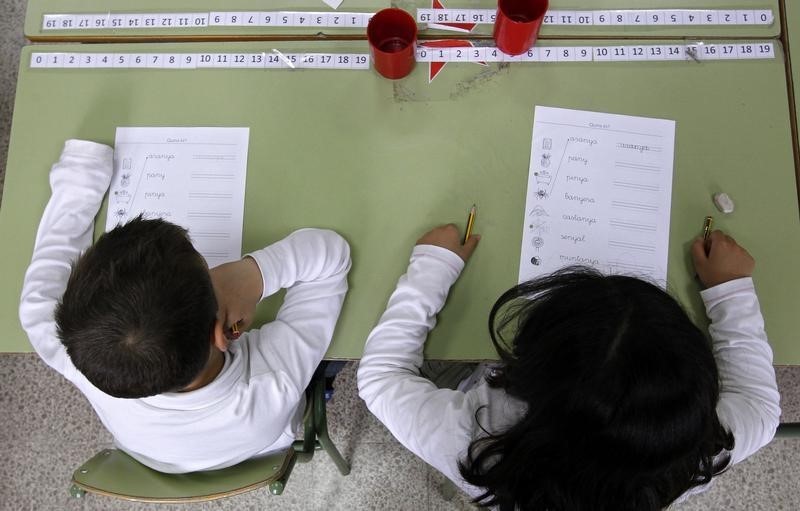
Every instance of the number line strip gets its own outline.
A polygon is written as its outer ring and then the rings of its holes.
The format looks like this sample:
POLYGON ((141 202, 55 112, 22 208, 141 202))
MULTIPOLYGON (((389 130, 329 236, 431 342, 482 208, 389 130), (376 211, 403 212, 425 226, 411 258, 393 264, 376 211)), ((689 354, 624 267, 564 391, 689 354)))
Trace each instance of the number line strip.
MULTIPOLYGON (((776 19, 772 10, 739 9, 735 10, 705 9, 622 9, 620 10, 579 10, 548 11, 544 17, 543 24, 548 25, 581 26, 658 26, 723 25, 772 25, 776 19)), ((439 24, 491 24, 495 23, 496 9, 417 9, 417 22, 433 24, 438 28, 447 28, 439 24)))
POLYGON ((374 13, 370 12, 345 12, 277 11, 238 11, 234 12, 174 12, 152 13, 116 13, 112 12, 73 14, 43 14, 42 31, 73 30, 101 30, 110 29, 114 30, 157 29, 199 29, 213 27, 311 27, 338 28, 365 28, 374 13))
POLYGON ((49 52, 45 53, 35 52, 31 54, 31 68, 137 68, 170 69, 227 68, 273 69, 369 69, 369 55, 358 53, 289 53, 273 50, 272 52, 248 53, 125 53, 49 52))
MULTIPOLYGON (((163 12, 159 13, 122 13, 109 11, 102 13, 73 13, 43 14, 42 31, 76 30, 195 29, 214 27, 287 27, 354 28, 366 28, 374 12, 266 11, 163 12)), ((545 25, 582 26, 618 26, 765 25, 772 25, 776 19, 772 10, 735 9, 731 10, 709 9, 662 9, 654 10, 624 9, 618 10, 548 11, 543 21, 545 25)), ((483 24, 494 24, 497 9, 417 9, 417 22, 435 25, 439 28, 465 31, 457 27, 441 26, 448 23, 483 24)))
POLYGON ((538 46, 521 55, 511 56, 505 54, 495 47, 462 47, 444 48, 420 46, 416 48, 416 58, 418 62, 563 62, 644 61, 693 61, 726 60, 769 59, 775 58, 774 42, 769 41, 764 42, 726 43, 705 43, 657 45, 579 46, 538 46))
MULTIPOLYGON (((369 12, 266 11, 230 11, 139 13, 109 12, 104 13, 62 14, 43 14, 42 19, 42 30, 89 30, 182 29, 218 27, 309 27, 332 28, 365 28, 374 14, 369 12)), ((739 25, 772 25, 775 21, 775 14, 769 9, 620 9, 618 10, 548 11, 544 18, 544 25, 587 26, 642 26, 739 25)), ((438 28, 464 30, 440 25, 450 23, 493 24, 497 9, 417 9, 417 22, 434 24, 438 28)))
MULTIPOLYGON (((774 42, 763 42, 710 44, 698 43, 683 45, 570 46, 546 46, 536 47, 524 54, 510 57, 494 47, 465 47, 442 48, 419 46, 416 50, 416 61, 421 62, 583 62, 692 61, 775 59, 774 42)), ((370 69, 369 55, 365 53, 287 53, 274 50, 272 52, 250 53, 139 53, 35 52, 31 54, 30 67, 35 68, 144 68, 167 69, 228 68, 273 69, 370 69)))

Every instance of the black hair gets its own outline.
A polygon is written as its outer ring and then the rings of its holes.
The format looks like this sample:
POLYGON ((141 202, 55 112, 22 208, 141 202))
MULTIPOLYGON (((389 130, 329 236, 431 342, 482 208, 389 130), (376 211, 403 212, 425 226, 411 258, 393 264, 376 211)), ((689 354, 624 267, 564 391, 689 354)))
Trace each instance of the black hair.
POLYGON ((486 433, 471 443, 465 459, 458 462, 461 474, 467 482, 485 490, 474 502, 484 507, 495 506, 501 510, 584 511, 637 511, 663 509, 692 487, 704 484, 727 467, 734 439, 721 425, 715 410, 719 396, 718 373, 710 343, 673 298, 653 284, 628 276, 605 276, 587 267, 569 267, 543 278, 521 284, 504 293, 493 306, 489 319, 490 335, 503 364, 487 381, 523 403, 526 409, 517 423, 504 431, 486 433), (512 331, 514 340, 509 344, 503 334, 512 331))
POLYGON ((190 241, 186 230, 163 220, 145 220, 140 216, 104 234, 74 264, 63 296, 55 311, 58 335, 74 365, 94 386, 113 397, 139 398, 182 389, 194 380, 204 368, 210 355, 211 333, 216 319, 217 303, 207 266, 190 241))

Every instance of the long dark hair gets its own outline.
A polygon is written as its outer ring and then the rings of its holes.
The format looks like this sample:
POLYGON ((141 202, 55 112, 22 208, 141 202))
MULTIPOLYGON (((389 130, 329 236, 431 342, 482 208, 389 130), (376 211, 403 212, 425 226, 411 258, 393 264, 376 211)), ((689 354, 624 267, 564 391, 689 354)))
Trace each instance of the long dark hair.
POLYGON ((489 380, 490 384, 527 405, 519 422, 505 431, 489 432, 472 442, 465 459, 459 462, 461 475, 468 483, 486 490, 474 500, 478 505, 506 510, 578 511, 663 509, 690 488, 707 483, 728 465, 734 437, 720 425, 715 409, 719 394, 718 372, 709 342, 672 297, 652 284, 627 276, 605 276, 590 268, 570 267, 545 277, 516 286, 499 297, 489 316, 490 335, 503 364, 489 380))

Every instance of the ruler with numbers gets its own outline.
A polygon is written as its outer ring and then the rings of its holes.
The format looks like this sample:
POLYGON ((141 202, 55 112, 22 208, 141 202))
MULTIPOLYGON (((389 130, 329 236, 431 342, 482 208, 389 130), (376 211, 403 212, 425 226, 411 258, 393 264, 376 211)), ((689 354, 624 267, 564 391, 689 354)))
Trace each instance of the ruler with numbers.
POLYGON ((369 69, 369 54, 347 53, 284 53, 273 49, 273 52, 249 53, 123 53, 53 52, 45 53, 35 52, 31 54, 30 64, 32 68, 78 68, 83 69, 116 68, 185 69, 210 68, 288 69, 369 69))
POLYGON ((61 30, 148 29, 182 29, 216 27, 310 27, 333 28, 365 28, 374 13, 344 12, 266 11, 237 11, 235 12, 180 12, 148 13, 117 13, 47 14, 43 15, 42 29, 46 31, 61 30))
POLYGON ((514 56, 507 55, 495 47, 455 47, 447 48, 419 46, 416 50, 417 61, 424 62, 595 62, 612 61, 616 62, 631 61, 692 61, 770 59, 775 57, 774 43, 770 41, 758 42, 716 43, 712 44, 700 42, 689 44, 577 46, 537 46, 520 55, 514 56))
MULTIPOLYGON (((571 11, 547 11, 543 21, 544 25, 590 26, 601 25, 620 26, 654 26, 665 25, 669 26, 696 25, 772 25, 775 19, 772 10, 730 10, 682 9, 637 10, 593 10, 571 11)), ((417 9, 417 21, 421 23, 440 24, 450 23, 463 24, 494 24, 496 15, 496 9, 417 9)))
MULTIPOLYGON (((459 47, 445 48, 420 46, 416 48, 416 61, 422 62, 598 62, 747 60, 775 58, 774 43, 769 41, 748 43, 708 43, 656 45, 560 46, 535 47, 522 55, 510 56, 494 47, 459 47)), ((83 69, 116 68, 186 69, 209 68, 290 69, 349 69, 358 70, 369 69, 369 55, 364 53, 284 53, 274 50, 272 52, 250 53, 137 53, 35 52, 31 54, 30 64, 31 68, 76 68, 83 69)))
MULTIPOLYGON (((118 13, 113 12, 44 14, 42 24, 43 31, 68 30, 141 29, 194 29, 212 27, 309 27, 332 28, 365 28, 374 14, 370 12, 261 11, 213 11, 208 12, 118 13)), ((772 10, 667 9, 651 10, 617 10, 548 11, 543 20, 546 25, 589 26, 600 25, 621 26, 674 25, 773 25, 775 18, 772 10)), ((417 9, 417 21, 421 23, 440 24, 455 23, 494 24, 497 9, 417 9)))

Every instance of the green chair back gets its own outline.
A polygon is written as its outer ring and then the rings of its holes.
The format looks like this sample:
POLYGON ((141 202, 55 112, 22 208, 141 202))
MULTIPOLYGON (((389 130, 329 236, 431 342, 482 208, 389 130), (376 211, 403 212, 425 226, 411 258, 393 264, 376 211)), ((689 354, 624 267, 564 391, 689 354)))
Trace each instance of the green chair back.
MULTIPOLYGON (((77 488, 72 495, 81 496, 84 491, 133 501, 167 503, 177 503, 207 501, 239 494, 279 482, 284 472, 290 472, 295 458, 293 449, 269 456, 254 458, 224 469, 183 474, 166 474, 150 469, 120 450, 107 449, 98 453, 75 471, 73 475, 73 483, 77 488)), ((272 493, 280 493, 283 487, 280 483, 278 490, 271 488, 272 493)))

